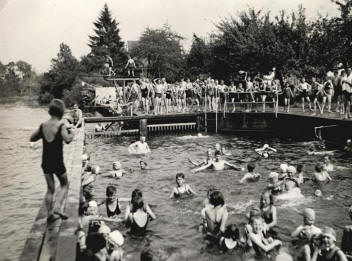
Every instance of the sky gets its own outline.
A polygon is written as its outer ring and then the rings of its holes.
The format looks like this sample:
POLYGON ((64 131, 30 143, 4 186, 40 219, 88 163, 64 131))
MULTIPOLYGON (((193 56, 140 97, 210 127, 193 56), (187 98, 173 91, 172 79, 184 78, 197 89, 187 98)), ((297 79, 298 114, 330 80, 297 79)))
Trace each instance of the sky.
POLYGON ((135 0, 131 1, 123 0, 0 0, 0 62, 6 64, 11 61, 23 60, 31 64, 37 72, 47 71, 50 67, 51 59, 56 57, 59 50, 59 46, 62 42, 69 45, 74 56, 78 58, 89 53, 89 35, 93 35, 94 21, 96 21, 105 3, 107 3, 114 18, 119 22, 120 35, 124 41, 131 40, 137 40, 145 28, 160 28, 165 24, 170 25, 172 30, 178 33, 185 38, 182 43, 186 51, 190 48, 193 32, 200 36, 206 36, 212 32, 216 32, 215 24, 224 18, 231 16, 236 17, 242 11, 248 10, 249 7, 269 11, 273 16, 283 9, 288 13, 297 10, 301 3, 306 9, 306 16, 310 19, 316 18, 318 14, 331 16, 335 16, 339 14, 335 4, 328 0, 135 0))

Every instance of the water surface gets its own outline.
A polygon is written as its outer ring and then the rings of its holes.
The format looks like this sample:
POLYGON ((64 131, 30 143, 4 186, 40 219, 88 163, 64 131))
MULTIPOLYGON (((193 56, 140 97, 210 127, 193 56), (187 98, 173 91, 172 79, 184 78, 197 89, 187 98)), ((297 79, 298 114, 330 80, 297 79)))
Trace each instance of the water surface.
MULTIPOLYGON (((115 160, 120 160, 124 168, 133 170, 119 180, 103 177, 99 177, 96 182, 94 194, 98 200, 104 199, 105 189, 108 184, 113 184, 117 185, 119 197, 130 197, 132 190, 138 188, 143 191, 145 200, 150 204, 157 217, 149 226, 150 231, 144 239, 134 239, 127 235, 127 230, 122 226, 115 226, 126 235, 125 251, 127 260, 139 260, 139 254, 144 246, 149 246, 162 255, 164 260, 233 260, 234 255, 228 254, 221 254, 217 249, 205 247, 203 236, 197 229, 200 222, 200 213, 207 190, 212 184, 223 192, 226 204, 231 205, 229 223, 243 224, 248 221, 245 215, 252 206, 259 204, 260 194, 267 185, 267 179, 270 172, 279 170, 279 165, 284 162, 295 166, 300 163, 304 164, 306 176, 311 176, 316 162, 322 160, 319 156, 308 156, 306 152, 310 142, 296 142, 289 140, 250 138, 231 136, 212 135, 207 138, 187 138, 174 136, 154 137, 147 140, 153 153, 146 159, 151 169, 143 172, 138 169, 140 157, 128 155, 127 150, 128 145, 135 140, 131 138, 92 139, 88 141, 87 149, 91 154, 92 164, 100 165, 102 173, 110 171, 115 160), (216 141, 225 146, 233 155, 224 157, 230 162, 246 166, 246 162, 253 160, 257 165, 256 171, 263 175, 258 183, 238 184, 240 179, 244 173, 232 170, 227 170, 215 172, 208 170, 193 174, 189 171, 193 167, 188 158, 197 159, 204 159, 208 147, 214 148, 216 141), (195 198, 183 200, 168 200, 169 195, 175 183, 175 175, 179 172, 185 173, 186 181, 198 194, 195 198), (277 154, 269 159, 261 159, 252 151, 261 146, 266 143, 279 150, 277 154)), ((290 242, 290 233, 304 221, 301 215, 297 212, 307 207, 315 208, 317 215, 316 226, 321 227, 328 225, 335 228, 340 241, 343 226, 349 223, 347 208, 351 201, 351 191, 352 177, 351 169, 343 169, 331 173, 333 181, 323 189, 324 198, 314 198, 315 185, 309 181, 302 186, 303 199, 276 202, 278 213, 278 229, 279 235, 291 253, 297 252, 290 242)), ((350 160, 341 155, 336 155, 334 159, 336 165, 347 168, 351 167, 350 160)), ((102 205, 100 212, 105 215, 106 211, 102 205)))

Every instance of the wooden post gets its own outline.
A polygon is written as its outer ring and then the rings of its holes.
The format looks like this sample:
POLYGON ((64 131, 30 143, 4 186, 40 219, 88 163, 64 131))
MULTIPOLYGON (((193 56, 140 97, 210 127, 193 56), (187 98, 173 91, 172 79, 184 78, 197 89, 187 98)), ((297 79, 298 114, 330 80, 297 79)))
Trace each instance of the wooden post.
POLYGON ((139 132, 140 136, 144 136, 147 137, 148 135, 147 123, 147 119, 140 119, 139 124, 139 132))

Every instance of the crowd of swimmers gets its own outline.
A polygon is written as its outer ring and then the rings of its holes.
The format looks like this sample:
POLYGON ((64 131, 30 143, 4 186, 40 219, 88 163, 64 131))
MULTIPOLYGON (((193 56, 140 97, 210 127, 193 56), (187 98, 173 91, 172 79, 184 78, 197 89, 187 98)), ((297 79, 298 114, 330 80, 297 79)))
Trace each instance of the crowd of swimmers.
MULTIPOLYGON (((304 166, 300 164, 295 166, 284 163, 278 166, 278 172, 271 172, 268 176, 268 183, 266 189, 261 193, 259 206, 251 207, 247 215, 248 221, 245 226, 241 227, 234 223, 229 223, 229 209, 232 205, 226 205, 222 192, 214 186, 209 187, 203 203, 203 207, 199 209, 201 218, 199 229, 203 234, 207 246, 215 246, 222 252, 232 252, 244 255, 245 259, 256 257, 276 258, 276 260, 294 260, 278 235, 277 229, 279 221, 275 201, 278 196, 297 190, 308 180, 314 181, 317 185, 315 196, 322 197, 321 188, 333 178, 328 174, 336 168, 327 154, 315 165, 315 172, 308 177, 304 173, 304 166)), ((84 155, 83 162, 84 168, 80 227, 78 231, 80 252, 84 261, 87 254, 99 256, 104 249, 107 260, 122 260, 124 237, 119 230, 111 231, 104 222, 122 222, 129 228, 129 235, 140 237, 145 235, 149 222, 157 218, 150 206, 146 203, 140 190, 136 189, 132 191, 131 198, 118 198, 116 185, 109 185, 106 189, 106 199, 100 202, 94 201, 91 187, 97 176, 104 176, 99 174, 99 167, 89 165, 89 155, 84 155), (91 239, 94 243, 97 237, 107 245, 101 244, 101 249, 90 248, 91 239), (106 205, 106 215, 98 214, 98 205, 106 205), (122 216, 120 204, 125 204, 125 214, 122 216), (113 255, 122 259, 111 259, 113 255), (91 179, 87 186, 86 179, 91 179)), ((330 227, 319 228, 315 226, 315 211, 311 208, 304 208, 300 213, 303 217, 303 223, 291 232, 292 239, 299 251, 297 259, 307 261, 345 261, 352 255, 351 235, 351 226, 347 226, 344 231, 341 250, 336 244, 336 231, 330 227)), ((208 148, 205 159, 189 160, 194 166, 190 173, 198 172, 210 168, 216 171, 223 170, 228 167, 245 173, 238 183, 254 183, 263 178, 261 174, 256 172, 257 162, 249 162, 246 167, 246 172, 243 167, 232 164, 221 158, 232 154, 219 144, 216 144, 214 148, 208 148)), ((177 184, 172 188, 169 199, 189 199, 195 196, 201 196, 188 184, 184 173, 177 173, 175 179, 177 184)), ((149 153, 150 149, 143 136, 139 141, 131 144, 127 151, 132 154, 140 154, 149 153)), ((266 144, 253 152, 266 159, 266 153, 274 153, 278 151, 266 144)), ((155 257, 151 259, 143 259, 147 251, 148 258, 152 258, 151 249, 142 251, 141 260, 160 260, 155 257)), ((112 173, 122 170, 121 162, 113 162, 112 173)), ((114 177, 121 178, 123 175, 105 174, 114 177)), ((352 206, 349 211, 352 220, 352 206)), ((144 169, 143 164, 139 168, 144 169)))
MULTIPOLYGON (((321 198, 324 185, 332 180, 330 173, 335 167, 327 154, 323 159, 316 164, 314 173, 308 177, 304 174, 304 165, 295 166, 284 163, 278 166, 278 172, 271 172, 268 176, 268 183, 266 189, 261 193, 259 207, 252 207, 248 214, 248 223, 243 227, 228 222, 230 206, 225 204, 225 199, 221 191, 215 187, 209 188, 203 207, 199 210, 202 218, 199 227, 209 245, 216 246, 222 251, 234 251, 238 249, 253 256, 272 257, 277 249, 283 245, 275 228, 279 225, 277 211, 274 204, 277 197, 296 190, 307 180, 311 180, 317 183, 316 196, 321 198)), ((122 164, 117 161, 112 164, 112 170, 108 173, 100 174, 99 166, 91 166, 89 155, 84 154, 82 160, 82 186, 79 213, 79 226, 76 233, 78 240, 78 260, 123 260, 124 235, 118 230, 111 231, 107 223, 123 223, 128 226, 130 235, 140 237, 145 236, 149 222, 158 218, 143 197, 143 192, 137 188, 133 190, 130 198, 118 198, 116 184, 107 185, 104 199, 98 201, 99 195, 94 195, 94 182, 98 179, 107 176, 117 179, 124 179, 124 174, 132 170, 122 168, 122 164), (98 205, 105 205, 106 215, 99 213, 98 205), (120 204, 125 204, 125 213, 123 216, 120 204)), ((41 139, 43 143, 42 167, 48 188, 45 200, 48 212, 48 224, 58 219, 65 219, 70 218, 63 211, 63 203, 68 187, 68 181, 63 156, 63 142, 70 143, 75 135, 75 130, 78 126, 63 120, 65 105, 61 100, 53 99, 49 106, 50 119, 42 123, 30 138, 31 143, 41 139), (55 187, 54 174, 59 179, 61 187, 54 200, 55 187)), ((344 229, 341 249, 336 246, 337 237, 334 229, 330 227, 318 228, 314 224, 316 218, 314 209, 306 208, 301 212, 304 222, 291 233, 292 239, 297 239, 301 248, 298 259, 308 261, 345 261, 352 256, 352 226, 348 226, 344 229)), ((219 144, 207 150, 205 159, 191 160, 195 167, 191 172, 197 172, 210 168, 216 171, 227 167, 240 171, 244 171, 244 167, 233 164, 222 158, 232 154, 219 144)), ((176 173, 176 186, 171 190, 170 198, 187 198, 191 196, 200 196, 186 181, 184 173, 176 173)), ((256 182, 264 176, 256 172, 256 162, 248 162, 247 171, 239 182, 256 182)), ((144 136, 140 140, 130 145, 128 151, 132 154, 147 154, 151 152, 144 136)), ((278 151, 266 144, 255 151, 260 157, 266 158, 278 151)), ((141 260, 155 260, 151 250, 146 249, 141 254, 141 260)), ((279 260, 292 260, 291 256, 285 251, 281 251, 275 258, 279 260)), ((140 170, 148 170, 148 164, 144 161, 140 160, 140 170)), ((352 220, 352 206, 348 211, 352 220)), ((347 141, 346 146, 350 146, 351 141, 347 141)))
POLYGON ((261 76, 260 74, 250 76, 246 73, 244 78, 236 82, 227 82, 210 78, 203 80, 197 78, 194 82, 186 78, 171 84, 164 78, 156 79, 152 80, 147 78, 143 78, 131 81, 125 88, 117 85, 116 92, 116 100, 112 100, 111 96, 105 97, 100 97, 102 103, 106 103, 115 109, 117 114, 123 114, 123 106, 130 106, 135 113, 140 112, 148 114, 154 113, 155 114, 176 113, 205 110, 208 111, 219 111, 234 112, 243 108, 247 111, 259 110, 252 104, 257 103, 262 104, 260 110, 266 111, 266 104, 275 104, 280 101, 286 111, 289 112, 291 104, 296 101, 301 101, 302 112, 305 112, 307 104, 313 115, 317 114, 323 114, 326 108, 329 114, 333 109, 346 119, 351 117, 350 109, 352 100, 352 70, 349 68, 345 70, 341 68, 335 72, 327 72, 325 79, 320 79, 313 77, 308 80, 305 77, 292 79, 288 77, 284 77, 280 79, 275 78, 275 68, 274 68, 270 75, 261 76), (335 108, 332 108, 332 101, 336 101, 335 108))

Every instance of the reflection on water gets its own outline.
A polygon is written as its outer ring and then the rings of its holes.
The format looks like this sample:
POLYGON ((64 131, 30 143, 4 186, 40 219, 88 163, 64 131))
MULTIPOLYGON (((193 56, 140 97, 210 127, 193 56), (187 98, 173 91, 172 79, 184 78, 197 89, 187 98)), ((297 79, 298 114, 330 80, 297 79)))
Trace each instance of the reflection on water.
MULTIPOLYGON (((17 260, 20 255, 26 239, 41 204, 46 188, 45 181, 40 167, 41 153, 41 149, 33 150, 29 150, 29 138, 31 134, 48 115, 45 108, 31 108, 23 105, 15 104, 9 105, 0 105, 0 180, 0 248, 1 260, 17 260)), ((37 144, 41 147, 40 143, 37 144)))
MULTIPOLYGON (((205 249, 205 243, 202 235, 197 229, 200 222, 200 210, 208 188, 213 184, 223 192, 226 202, 231 208, 229 222, 243 224, 247 221, 245 214, 251 206, 258 204, 260 193, 267 184, 267 178, 270 171, 278 171, 280 163, 285 162, 289 164, 304 164, 306 176, 311 176, 316 161, 321 161, 320 157, 308 156, 306 152, 308 143, 288 141, 275 139, 258 139, 216 135, 205 138, 185 138, 173 136, 152 138, 148 141, 153 153, 147 157, 148 166, 152 169, 142 172, 138 169, 140 158, 127 154, 127 147, 134 139, 116 139, 89 140, 87 148, 91 155, 92 164, 100 165, 103 173, 111 170, 114 160, 120 160, 124 168, 130 168, 134 171, 118 180, 102 177, 97 179, 94 193, 97 199, 104 199, 106 185, 111 184, 117 184, 119 197, 129 197, 133 189, 138 188, 143 191, 145 200, 150 204, 158 218, 149 225, 150 232, 145 239, 132 239, 128 235, 124 249, 127 255, 127 260, 139 260, 138 256, 145 245, 149 246, 162 255, 164 260, 233 260, 233 255, 221 254, 216 250, 205 249), (245 166, 246 162, 254 160, 257 164, 256 171, 262 174, 262 178, 258 183, 238 184, 243 173, 237 171, 229 170, 214 172, 210 170, 194 174, 190 173, 192 166, 188 159, 204 159, 208 147, 213 147, 217 141, 233 154, 225 157, 228 161, 245 166), (191 199, 183 200, 169 200, 168 197, 175 182, 175 175, 178 171, 186 174, 186 182, 200 195, 191 199), (271 159, 261 159, 252 151, 256 148, 261 147, 266 142, 279 151, 271 159)), ((351 169, 337 170, 331 174, 333 181, 324 188, 324 197, 315 199, 314 194, 314 185, 308 181, 301 187, 304 198, 281 200, 276 202, 280 237, 292 252, 296 251, 290 243, 290 234, 303 220, 297 211, 307 207, 313 207, 317 214, 317 226, 329 225, 335 228, 340 240, 343 226, 349 223, 346 206, 351 203, 351 169)), ((350 159, 344 159, 342 155, 335 155, 336 165, 350 167, 350 159)), ((105 215, 105 208, 101 207, 100 211, 105 215)), ((122 231, 127 232, 124 227, 118 226, 122 231)))

